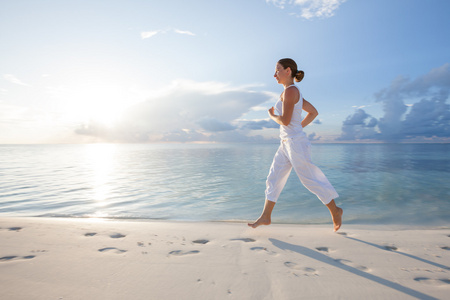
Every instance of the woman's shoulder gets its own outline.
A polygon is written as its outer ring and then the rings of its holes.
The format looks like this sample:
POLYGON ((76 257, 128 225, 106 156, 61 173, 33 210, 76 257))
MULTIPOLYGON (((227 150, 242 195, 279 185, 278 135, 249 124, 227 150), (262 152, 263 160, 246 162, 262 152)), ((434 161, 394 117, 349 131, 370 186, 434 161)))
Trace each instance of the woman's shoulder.
POLYGON ((292 97, 296 98, 297 97, 300 95, 300 91, 296 85, 292 85, 288 87, 287 87, 282 94, 283 98, 290 97, 288 98, 292 97))

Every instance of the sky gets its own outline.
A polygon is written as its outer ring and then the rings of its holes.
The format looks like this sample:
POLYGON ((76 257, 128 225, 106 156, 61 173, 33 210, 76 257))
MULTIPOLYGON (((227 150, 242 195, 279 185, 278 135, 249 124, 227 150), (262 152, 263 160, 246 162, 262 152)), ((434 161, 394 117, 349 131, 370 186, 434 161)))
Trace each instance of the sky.
POLYGON ((442 0, 218 0, 214 1, 88 0, 18 0, 0 0, 0 144, 69 143, 228 142, 277 142, 279 133, 278 125, 269 119, 267 110, 274 105, 283 89, 273 77, 277 61, 282 58, 293 58, 306 76, 298 85, 304 98, 313 104, 320 114, 315 121, 304 129, 313 142, 450 142, 450 41, 448 34, 450 27, 450 1, 442 0))

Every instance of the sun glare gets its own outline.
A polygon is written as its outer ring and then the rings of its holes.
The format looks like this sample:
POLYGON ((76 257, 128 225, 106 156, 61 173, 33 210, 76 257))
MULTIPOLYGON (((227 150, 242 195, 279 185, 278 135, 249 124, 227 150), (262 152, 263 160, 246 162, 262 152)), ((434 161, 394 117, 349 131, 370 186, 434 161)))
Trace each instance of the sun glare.
POLYGON ((95 215, 96 216, 101 217, 105 215, 101 208, 108 205, 108 200, 111 195, 111 174, 114 164, 114 156, 116 148, 115 144, 91 144, 85 146, 87 162, 92 174, 91 177, 91 182, 93 189, 93 200, 96 201, 98 210, 95 215))
POLYGON ((95 122, 107 127, 113 127, 117 124, 120 119, 121 115, 121 111, 118 109, 105 108, 103 109, 94 110, 88 115, 89 119, 95 121, 95 122))
POLYGON ((75 83, 68 93, 64 97, 64 109, 68 118, 73 121, 78 122, 84 122, 93 121, 107 127, 113 127, 120 121, 123 111, 133 103, 132 95, 128 89, 112 80, 108 80, 108 76, 97 76, 101 79, 96 78, 92 78, 88 83, 84 82, 75 83))

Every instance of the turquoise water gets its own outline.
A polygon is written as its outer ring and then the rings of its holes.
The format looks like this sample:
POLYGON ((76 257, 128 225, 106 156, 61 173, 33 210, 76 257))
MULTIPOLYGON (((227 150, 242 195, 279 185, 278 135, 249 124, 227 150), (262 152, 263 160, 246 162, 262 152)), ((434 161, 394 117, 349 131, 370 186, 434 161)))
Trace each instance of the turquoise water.
MULTIPOLYGON (((265 180, 278 144, 93 144, 89 145, 0 145, 0 216, 86 217, 210 221, 248 221, 259 217, 264 201, 265 180)), ((312 149, 313 161, 321 168, 341 196, 335 200, 345 211, 345 223, 357 224, 450 225, 450 144, 313 144, 312 149)), ((328 211, 317 198, 302 186, 293 171, 273 213, 273 222, 285 223, 320 224, 331 222, 328 211)))

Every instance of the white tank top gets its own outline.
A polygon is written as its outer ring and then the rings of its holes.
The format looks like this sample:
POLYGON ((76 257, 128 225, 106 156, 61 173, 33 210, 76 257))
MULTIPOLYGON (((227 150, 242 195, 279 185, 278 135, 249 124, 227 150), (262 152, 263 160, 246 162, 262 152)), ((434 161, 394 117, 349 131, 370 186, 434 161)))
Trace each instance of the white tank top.
MULTIPOLYGON (((301 124, 302 120, 302 115, 303 98, 301 93, 298 87, 294 84, 285 88, 285 90, 290 87, 294 87, 298 89, 299 93, 299 101, 295 104, 292 117, 289 125, 285 126, 280 124, 280 138, 282 139, 293 138, 307 135, 303 132, 303 128, 301 124)), ((283 103, 280 97, 275 106, 276 111, 280 116, 282 113, 282 109, 283 103)))

